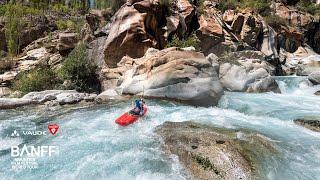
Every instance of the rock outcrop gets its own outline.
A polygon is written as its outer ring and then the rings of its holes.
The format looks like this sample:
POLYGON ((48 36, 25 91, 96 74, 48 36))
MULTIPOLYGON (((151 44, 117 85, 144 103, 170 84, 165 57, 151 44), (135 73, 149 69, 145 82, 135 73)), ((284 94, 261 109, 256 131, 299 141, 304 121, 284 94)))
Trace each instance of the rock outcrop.
POLYGON ((306 128, 316 132, 320 132, 320 121, 318 120, 312 120, 300 119, 296 119, 298 120, 294 120, 294 123, 298 125, 302 126, 306 128))
POLYGON ((78 41, 78 38, 76 33, 61 33, 59 34, 59 38, 56 49, 61 52, 71 50, 74 48, 78 41))
POLYGON ((116 67, 116 64, 120 61, 123 56, 127 55, 133 58, 137 58, 142 57, 149 47, 156 47, 160 48, 163 47, 160 40, 164 30, 161 34, 161 25, 157 18, 157 17, 161 16, 162 12, 161 7, 151 1, 145 0, 142 1, 127 2, 127 4, 123 5, 113 17, 109 26, 110 27, 109 32, 104 48, 104 52, 106 64, 110 67, 116 67))
POLYGON ((156 133, 162 137, 164 150, 169 155, 173 154, 178 156, 180 161, 191 175, 192 179, 252 179, 260 179, 261 177, 254 177, 254 171, 259 169, 259 163, 255 161, 257 157, 261 158, 268 154, 275 153, 276 150, 272 144, 265 139, 262 135, 231 130, 224 130, 197 123, 189 122, 166 122, 155 129, 156 133))
POLYGON ((29 99, 13 98, 0 98, 0 109, 13 109, 24 106, 29 105, 35 104, 38 102, 34 101, 33 101, 29 99))
POLYGON ((105 31, 108 35, 104 47, 105 62, 110 67, 116 67, 116 65, 121 59, 123 57, 127 55, 133 58, 141 58, 149 48, 152 47, 160 49, 164 48, 167 42, 166 40, 176 33, 179 37, 183 37, 191 32, 192 30, 197 28, 197 22, 195 14, 195 8, 186 0, 171 1, 169 6, 162 5, 160 1, 140 0, 142 1, 129 1, 121 7, 111 19, 111 22, 106 27, 105 31))
POLYGON ((143 95, 147 97, 171 99, 201 106, 207 106, 216 105, 222 94, 222 88, 218 78, 218 74, 212 65, 209 60, 207 60, 203 54, 192 51, 187 51, 175 48, 170 48, 158 51, 148 53, 142 58, 137 60, 138 65, 126 72, 122 78, 123 80, 120 86, 122 94, 143 95))

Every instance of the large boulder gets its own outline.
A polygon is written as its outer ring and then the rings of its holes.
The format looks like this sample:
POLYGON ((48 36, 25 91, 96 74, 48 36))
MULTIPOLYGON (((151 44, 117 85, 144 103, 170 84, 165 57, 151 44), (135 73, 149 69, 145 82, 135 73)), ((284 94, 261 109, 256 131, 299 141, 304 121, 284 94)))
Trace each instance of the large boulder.
POLYGON ((186 51, 175 48, 171 48, 160 51, 156 51, 151 53, 147 53, 144 57, 139 60, 141 63, 125 73, 123 77, 123 81, 120 86, 122 94, 142 95, 149 97, 171 99, 176 100, 195 105, 206 106, 216 105, 222 94, 222 87, 219 81, 217 72, 210 62, 203 54, 192 51, 186 51))
POLYGON ((277 83, 276 82, 270 75, 266 69, 262 68, 255 69, 251 70, 244 68, 246 67, 235 65, 236 64, 225 63, 220 66, 220 80, 224 88, 225 87, 228 91, 249 92, 267 92, 271 91, 279 93, 281 91, 280 90, 277 83))
POLYGON ((163 149, 168 156, 176 155, 185 170, 191 175, 190 179, 202 179, 206 180, 213 179, 240 179, 244 180, 248 179, 268 179, 265 177, 259 177, 259 173, 261 166, 261 159, 270 158, 270 155, 276 153, 276 150, 272 143, 267 138, 260 134, 234 130, 221 129, 207 125, 191 122, 165 122, 165 123, 157 127, 155 131, 163 140, 163 149))

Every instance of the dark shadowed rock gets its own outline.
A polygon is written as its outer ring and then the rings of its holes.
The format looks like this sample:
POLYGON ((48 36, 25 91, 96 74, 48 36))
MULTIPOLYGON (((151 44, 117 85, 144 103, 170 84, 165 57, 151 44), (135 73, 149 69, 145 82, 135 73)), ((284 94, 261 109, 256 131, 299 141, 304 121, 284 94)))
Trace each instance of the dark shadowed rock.
POLYGON ((294 123, 309 129, 313 131, 320 132, 320 120, 314 120, 300 119, 296 119, 298 120, 294 120, 294 123))

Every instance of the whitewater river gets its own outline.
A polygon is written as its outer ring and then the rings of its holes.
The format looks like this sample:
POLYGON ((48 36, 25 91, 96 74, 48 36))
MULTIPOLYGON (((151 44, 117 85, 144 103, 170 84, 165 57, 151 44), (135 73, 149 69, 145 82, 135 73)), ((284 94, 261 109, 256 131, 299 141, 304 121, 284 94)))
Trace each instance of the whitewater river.
POLYGON ((163 179, 185 179, 186 175, 175 156, 169 157, 160 149, 161 143, 159 139, 153 132, 154 128, 166 121, 194 121, 232 129, 241 128, 256 131, 267 137, 276 147, 279 155, 269 157, 263 164, 262 174, 269 179, 293 180, 298 179, 320 179, 320 133, 316 133, 294 124, 293 119, 308 117, 315 117, 320 118, 320 98, 312 94, 320 87, 309 88, 305 87, 299 87, 299 82, 305 78, 299 77, 277 77, 283 94, 266 93, 262 94, 232 93, 226 93, 219 103, 219 107, 205 108, 197 108, 165 101, 147 101, 149 108, 149 115, 141 121, 125 128, 119 127, 114 123, 114 119, 127 110, 130 102, 117 102, 107 105, 103 105, 75 110, 49 117, 44 116, 42 112, 35 110, 14 110, 0 111, 0 179, 75 179, 144 179, 148 180, 163 179), (59 153, 50 157, 37 158, 38 168, 34 170, 23 170, 13 171, 11 165, 13 158, 10 154, 10 147, 21 144, 38 146, 50 145, 59 147, 59 153), (50 135, 37 137, 31 136, 10 137, 11 132, 27 129, 47 130, 47 125, 52 122, 56 123, 61 127, 55 136, 50 135))

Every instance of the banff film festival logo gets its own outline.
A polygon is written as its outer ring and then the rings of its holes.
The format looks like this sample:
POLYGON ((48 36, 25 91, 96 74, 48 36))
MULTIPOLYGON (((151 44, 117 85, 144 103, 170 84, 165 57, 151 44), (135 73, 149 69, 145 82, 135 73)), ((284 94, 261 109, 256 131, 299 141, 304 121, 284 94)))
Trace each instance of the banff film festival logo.
MULTIPOLYGON (((11 146, 11 155, 12 159, 11 164, 11 168, 14 170, 18 170, 27 169, 31 170, 34 169, 38 169, 40 165, 37 161, 38 158, 49 157, 59 155, 59 146, 45 145, 29 145, 25 144, 22 146, 17 145, 15 146, 11 146)), ((21 131, 19 132, 16 130, 13 131, 10 136, 13 137, 19 137, 22 135, 26 136, 28 135, 39 136, 43 135, 47 135, 48 130, 50 134, 55 135, 56 135, 59 129, 59 125, 55 124, 50 124, 48 125, 48 129, 47 131, 32 131, 29 130, 25 131, 21 131)))

